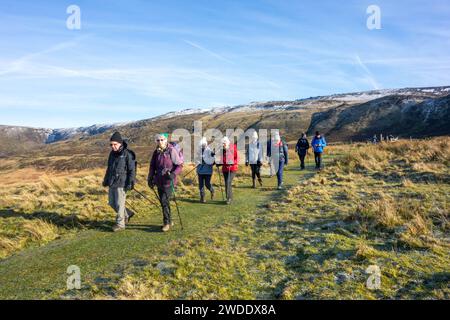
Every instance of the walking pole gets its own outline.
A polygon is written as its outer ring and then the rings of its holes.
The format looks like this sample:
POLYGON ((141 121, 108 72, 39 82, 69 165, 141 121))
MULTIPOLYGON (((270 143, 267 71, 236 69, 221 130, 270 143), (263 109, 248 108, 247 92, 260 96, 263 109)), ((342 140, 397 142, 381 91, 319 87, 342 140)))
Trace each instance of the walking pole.
POLYGON ((186 178, 189 174, 193 172, 199 165, 196 165, 195 167, 182 177, 182 179, 186 178))
POLYGON ((181 229, 184 230, 180 213, 176 198, 176 195, 173 183, 173 180, 171 180, 171 186, 174 197, 174 200, 176 207, 180 222, 181 229))
MULTIPOLYGON (((135 196, 131 199, 127 199, 127 207, 129 207, 136 213, 140 213, 135 209, 136 207, 130 204, 129 200, 137 200, 137 199, 141 201, 140 204, 144 206, 144 208, 146 208, 148 207, 148 203, 141 198, 135 196)), ((153 202, 150 204, 154 205, 153 202)))
MULTIPOLYGON (((141 196, 138 197, 138 192, 132 194, 133 197, 130 199, 134 200, 138 200, 140 201, 142 205, 147 206, 148 206, 147 200, 146 202, 145 199, 141 196)), ((151 204, 154 204, 152 201, 151 204)), ((134 188, 133 191, 135 191, 134 188)))
POLYGON ((158 194, 154 188, 153 186, 152 188, 151 188, 154 193, 156 198, 157 198, 160 203, 161 203, 161 200, 158 194))
MULTIPOLYGON (((131 201, 132 200, 140 201, 140 204, 144 206, 145 207, 146 207, 150 204, 148 202, 136 193, 135 193, 132 199, 131 197, 131 201)), ((152 203, 151 203, 152 205, 154 204, 152 203)))
POLYGON ((230 190, 231 188, 230 181, 231 171, 228 171, 227 182, 226 189, 226 193, 227 201, 229 200, 228 197, 229 193, 230 195, 232 191, 230 190))
POLYGON ((220 172, 219 167, 216 167, 217 169, 219 181, 219 184, 221 191, 223 201, 225 201, 224 194, 222 186, 220 172))
POLYGON ((135 209, 134 205, 133 207, 127 199, 126 202, 126 207, 132 208, 130 209, 132 210, 136 213, 139 214, 139 212, 135 209))
POLYGON ((147 197, 144 193, 138 190, 134 189, 135 192, 136 190, 136 193, 142 197, 141 200, 144 199, 150 203, 150 204, 155 205, 155 202, 151 199, 147 197))
POLYGON ((156 205, 155 202, 150 199, 141 192, 135 189, 134 190, 145 199, 151 203, 151 204, 156 205))

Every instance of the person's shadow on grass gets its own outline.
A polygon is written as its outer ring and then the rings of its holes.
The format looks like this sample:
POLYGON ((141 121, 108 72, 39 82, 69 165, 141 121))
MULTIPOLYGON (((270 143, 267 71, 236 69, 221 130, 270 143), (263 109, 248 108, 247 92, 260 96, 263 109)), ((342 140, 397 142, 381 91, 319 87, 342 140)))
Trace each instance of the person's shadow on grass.
POLYGON ((136 224, 128 224, 126 227, 126 229, 133 230, 143 231, 151 233, 162 233, 161 225, 154 225, 136 224))
POLYGON ((0 210, 0 218, 22 218, 28 220, 40 220, 51 223, 58 227, 69 229, 93 229, 105 232, 109 232, 114 224, 114 222, 110 221, 91 220, 85 219, 79 219, 77 215, 66 215, 55 212, 43 211, 37 211, 30 213, 26 213, 21 211, 17 211, 10 209, 6 209, 0 210))
POLYGON ((202 203, 198 200, 196 199, 186 198, 182 198, 178 199, 177 197, 177 201, 181 202, 190 203, 201 205, 213 204, 214 205, 226 205, 226 202, 223 200, 207 200, 207 202, 206 203, 202 203))

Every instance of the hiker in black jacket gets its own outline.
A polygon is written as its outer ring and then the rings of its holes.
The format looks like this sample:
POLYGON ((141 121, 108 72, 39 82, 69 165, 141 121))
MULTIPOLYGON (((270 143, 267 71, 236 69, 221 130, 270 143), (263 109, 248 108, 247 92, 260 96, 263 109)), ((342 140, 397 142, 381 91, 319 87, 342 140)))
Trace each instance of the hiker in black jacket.
POLYGON ((126 197, 126 191, 131 191, 134 187, 134 179, 136 174, 135 153, 128 149, 127 143, 123 140, 119 132, 115 132, 112 136, 110 140, 111 151, 108 160, 108 165, 103 182, 103 187, 109 187, 109 205, 114 209, 117 214, 116 219, 116 224, 113 228, 113 232, 124 230, 126 224, 135 213, 125 207, 126 197))
POLYGON ((310 146, 305 133, 302 133, 301 137, 298 141, 295 149, 297 153, 299 156, 300 162, 300 166, 301 170, 304 170, 305 168, 305 163, 304 161, 307 154, 310 147, 310 146))

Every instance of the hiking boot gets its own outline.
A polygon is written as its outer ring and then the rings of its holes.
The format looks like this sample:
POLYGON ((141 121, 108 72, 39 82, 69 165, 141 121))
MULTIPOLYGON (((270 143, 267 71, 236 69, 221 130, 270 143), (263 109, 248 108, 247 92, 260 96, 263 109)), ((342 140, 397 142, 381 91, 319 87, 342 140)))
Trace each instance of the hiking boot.
POLYGON ((171 225, 169 224, 165 224, 162 228, 162 232, 168 232, 170 229, 171 225))
POLYGON ((254 188, 255 190, 256 186, 256 182, 253 178, 252 184, 252 188, 254 188))
POLYGON ((126 209, 128 215, 125 218, 125 223, 128 224, 130 220, 135 214, 134 212, 129 209, 126 209))
POLYGON ((117 232, 125 230, 125 227, 120 227, 122 226, 115 225, 112 229, 113 232, 117 232))
POLYGON ((200 201, 202 203, 206 203, 205 197, 204 194, 201 194, 200 201))
POLYGON ((231 199, 227 199, 226 202, 227 205, 231 205, 232 201, 231 199))
POLYGON ((213 189, 211 192, 210 190, 211 196, 211 200, 215 199, 214 198, 214 194, 215 192, 213 189))
POLYGON ((263 186, 262 180, 263 179, 259 178, 258 181, 261 187, 263 186))
POLYGON ((277 189, 280 190, 284 189, 283 188, 282 185, 278 185, 277 189))

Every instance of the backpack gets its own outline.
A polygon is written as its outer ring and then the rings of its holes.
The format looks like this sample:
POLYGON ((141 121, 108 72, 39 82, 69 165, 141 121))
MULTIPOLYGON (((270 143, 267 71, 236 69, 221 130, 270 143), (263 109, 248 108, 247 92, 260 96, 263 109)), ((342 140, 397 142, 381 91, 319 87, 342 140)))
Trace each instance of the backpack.
POLYGON ((298 145, 298 150, 303 149, 308 149, 309 146, 308 141, 306 138, 301 138, 298 140, 297 147, 298 145))
POLYGON ((182 147, 176 142, 169 142, 170 145, 176 150, 178 157, 179 161, 180 161, 179 165, 182 165, 184 162, 184 156, 182 147))
POLYGON ((127 149, 127 157, 131 156, 132 161, 134 162, 135 168, 133 176, 132 175, 130 183, 135 184, 136 180, 137 168, 138 164, 137 159, 135 152, 129 149, 127 149))

